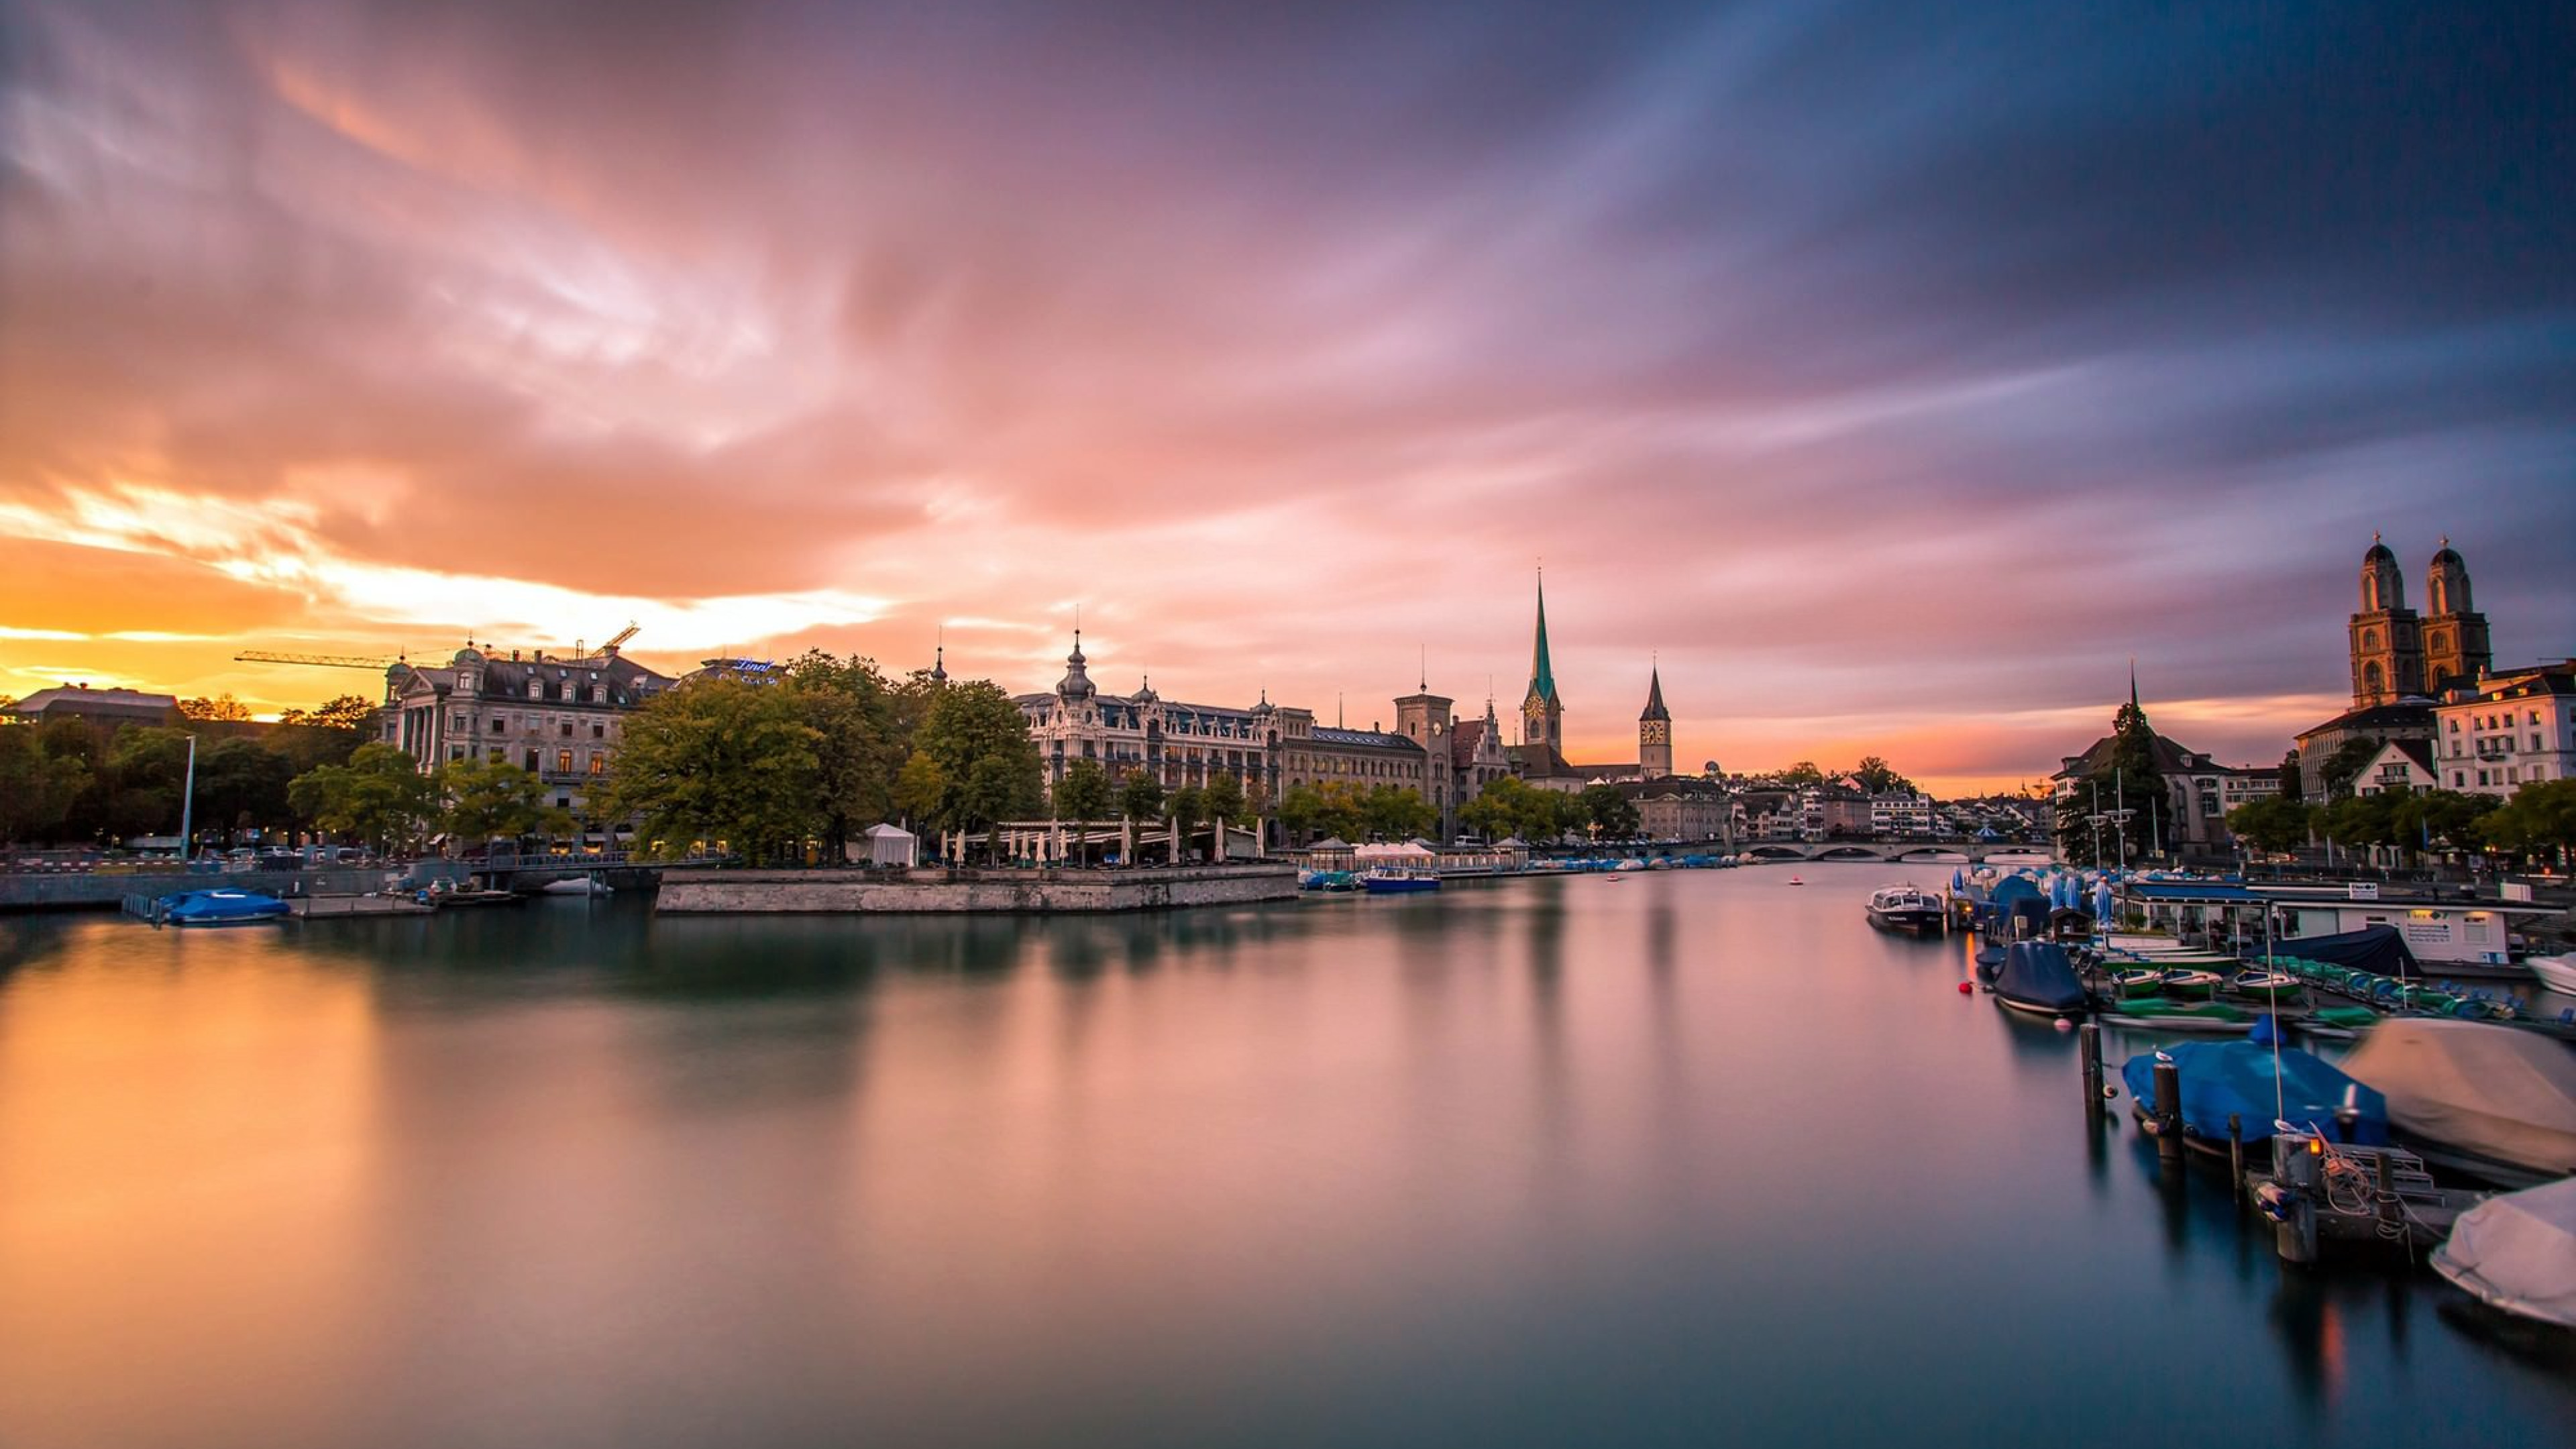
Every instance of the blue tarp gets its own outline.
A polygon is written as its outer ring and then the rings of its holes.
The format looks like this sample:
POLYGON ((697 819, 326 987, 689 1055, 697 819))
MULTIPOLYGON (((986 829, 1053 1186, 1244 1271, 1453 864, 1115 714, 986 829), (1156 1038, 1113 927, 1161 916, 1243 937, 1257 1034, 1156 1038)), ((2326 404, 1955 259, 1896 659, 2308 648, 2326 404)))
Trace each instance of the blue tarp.
POLYGON ((2087 996, 2063 947, 2047 942, 2016 942, 2009 947, 1994 982, 1995 995, 2009 1002, 2045 1011, 2079 1011, 2087 1005, 2087 996))
POLYGON ((275 897, 255 892, 235 890, 210 890, 183 893, 163 898, 163 919, 175 924, 215 924, 283 917, 290 912, 287 903, 275 897))
POLYGON ((2416 963, 2396 926, 2380 925, 2353 932, 2322 936, 2277 938, 2273 944, 2274 953, 2389 976, 2401 975, 2415 968, 2416 963))
MULTIPOLYGON (((2189 1135, 2225 1143, 2229 1114, 2238 1115, 2244 1140, 2250 1143, 2270 1138, 2276 1114, 2296 1126, 2314 1128, 2330 1141, 2384 1146, 2389 1140, 2385 1097, 2304 1050, 2279 1049, 2280 1082, 2277 1113, 2273 1050, 2244 1041, 2182 1043, 2164 1049, 2178 1068, 2183 1123, 2189 1135), (2349 1092, 2359 1115, 2348 1132, 2336 1120, 2349 1092)), ((2153 1052, 2132 1056, 2122 1067, 2122 1080, 2141 1110, 2153 1110, 2153 1052)))

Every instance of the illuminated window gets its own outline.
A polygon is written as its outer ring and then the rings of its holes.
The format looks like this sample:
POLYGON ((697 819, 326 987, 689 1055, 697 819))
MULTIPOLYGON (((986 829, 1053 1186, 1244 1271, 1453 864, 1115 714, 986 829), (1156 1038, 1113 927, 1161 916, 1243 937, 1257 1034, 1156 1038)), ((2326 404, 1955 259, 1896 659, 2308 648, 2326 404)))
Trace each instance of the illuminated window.
POLYGON ((563 772, 569 772, 574 768, 573 761, 573 752, 568 749, 558 750, 556 768, 563 772))

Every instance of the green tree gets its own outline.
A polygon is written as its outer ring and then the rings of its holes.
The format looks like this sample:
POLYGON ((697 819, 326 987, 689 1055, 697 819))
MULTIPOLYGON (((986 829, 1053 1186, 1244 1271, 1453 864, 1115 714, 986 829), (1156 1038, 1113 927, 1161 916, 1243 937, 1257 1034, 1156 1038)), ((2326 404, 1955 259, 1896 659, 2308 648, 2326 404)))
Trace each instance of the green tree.
POLYGON ((1885 759, 1875 754, 1863 757, 1851 772, 1852 778, 1864 792, 1874 795, 1917 793, 1913 782, 1893 769, 1885 759))
POLYGON ((344 694, 332 698, 311 710, 290 707, 280 712, 279 724, 312 728, 348 731, 363 734, 373 730, 378 707, 358 695, 344 694))
POLYGON ((1438 814, 1419 793, 1408 787, 1382 784, 1370 788, 1361 799, 1359 809, 1365 832, 1391 840, 1426 835, 1437 826, 1438 814))
POLYGON ((847 842, 856 832, 889 817, 897 808, 895 796, 901 769, 908 761, 908 748, 896 738, 896 694, 871 660, 856 655, 845 661, 817 649, 788 663, 781 686, 796 700, 803 722, 815 732, 816 790, 823 821, 818 829, 833 860, 845 858, 847 842))
POLYGON ((2273 853, 2293 851, 2308 841, 2313 811, 2294 795, 2276 795, 2249 802, 2230 811, 2226 818, 2227 829, 2257 850, 2273 853))
POLYGON ((0 725, 0 843, 47 838, 67 820, 74 804, 92 782, 88 765, 79 756, 50 754, 42 731, 24 725, 0 725))
POLYGON ((103 782, 106 787, 104 828, 115 836, 174 834, 182 825, 191 746, 188 733, 177 728, 130 726, 120 729, 109 744, 103 782))
POLYGON ((915 748, 935 762, 945 786, 927 818, 941 828, 971 833, 1003 820, 1035 818, 1044 811, 1044 767, 1019 707, 993 683, 981 680, 938 688, 914 738, 915 748))
POLYGON ((1823 785, 1828 778, 1816 763, 1810 760, 1801 760, 1785 770, 1776 773, 1772 778, 1779 787, 1791 789, 1805 788, 1823 785))
MULTIPOLYGON (((1050 798, 1055 819, 1085 823, 1108 819, 1113 808, 1113 786, 1106 771, 1097 760, 1085 758, 1073 761, 1067 768, 1064 778, 1056 783, 1050 798)), ((1090 853, 1088 841, 1084 840, 1080 847, 1082 861, 1088 863, 1090 853)))
POLYGON ((2384 741, 2368 737, 2357 737, 2343 741, 2320 764, 2320 776, 2329 799, 2351 796, 2354 792, 2354 782, 2368 763, 2383 747, 2384 741))
POLYGON ((2495 797, 2438 789, 2408 794, 2399 802, 2394 823, 2401 844, 2416 851, 2437 845, 2459 850, 2478 850, 2484 843, 2483 822, 2505 804, 2495 797))
POLYGON ((227 844, 242 829, 275 827, 290 823, 294 814, 287 791, 296 772, 292 762, 263 743, 243 736, 218 740, 200 750, 196 769, 197 819, 205 827, 223 830, 227 844))
POLYGON ((372 742, 355 750, 346 765, 323 765, 296 778, 289 786, 290 805, 325 832, 339 833, 368 844, 385 854, 412 843, 438 811, 432 781, 420 773, 411 758, 396 746, 372 742))
POLYGON ((454 845, 469 846, 491 840, 568 834, 574 825, 570 813, 547 804, 547 788, 539 775, 500 760, 451 762, 439 768, 433 777, 441 827, 454 845))
POLYGON ((2072 783, 2073 788, 2059 803, 2055 825, 2061 854, 2070 861, 2092 861, 2096 838, 2089 817, 2097 811, 2107 814, 2124 808, 2132 812, 2124 833, 2106 821, 2098 837, 2103 864, 2130 865, 2161 844, 2169 850, 2178 841, 2171 816, 2171 796, 2155 751, 2156 737, 2142 708, 2133 699, 2116 710, 2108 755, 2072 783), (2124 839, 2129 859, 2117 862, 2110 858, 2124 839))
POLYGON ((1597 830, 1599 838, 1615 840, 1632 838, 1640 832, 1641 821, 1638 809, 1615 786, 1595 785, 1586 788, 1578 797, 1585 827, 1597 830))
POLYGON ((1213 775, 1202 792, 1202 804, 1212 829, 1211 860, 1222 862, 1225 858, 1225 827, 1247 824, 1251 817, 1251 803, 1237 778, 1233 774, 1220 772, 1213 775))
POLYGON ((1187 857, 1195 827, 1207 818, 1205 793, 1197 787, 1185 786, 1168 792, 1163 801, 1164 816, 1171 822, 1176 841, 1174 865, 1187 857))
POLYGON ((2477 832, 2491 847, 2525 857, 2553 855, 2563 863, 2576 848, 2576 778, 2527 783, 2477 824, 2477 832))
POLYGON ((182 716, 193 721, 245 722, 252 719, 251 711, 228 692, 213 699, 199 697, 182 700, 177 707, 182 716))
POLYGON ((1129 772, 1120 788, 1118 804, 1120 812, 1125 819, 1140 826, 1162 818, 1165 801, 1165 789, 1154 776, 1140 768, 1129 772))
POLYGON ((938 762, 926 753, 916 750, 910 756, 899 773, 894 788, 894 801, 898 808, 925 825, 939 808, 949 788, 949 783, 938 762))
POLYGON ((2409 843, 2402 833, 2400 811, 2408 796, 2402 788, 2369 795, 2347 795, 2326 807, 2321 821, 2323 834, 2348 849, 2403 846, 2409 843))
POLYGON ((612 759, 614 777, 600 804, 608 817, 633 816, 644 821, 642 836, 668 854, 684 853, 696 841, 720 842, 746 860, 761 862, 801 853, 802 844, 826 827, 826 808, 820 799, 819 733, 804 718, 803 703, 794 690, 715 676, 662 692, 628 716, 612 759))
POLYGON ((2305 791, 2300 752, 2294 747, 2287 751, 2278 771, 2280 796, 2295 801, 2304 800, 2305 791))
POLYGON ((1094 759, 1077 759, 1067 767, 1064 778, 1057 783, 1052 794, 1054 818, 1084 822, 1108 819, 1112 808, 1113 786, 1104 768, 1094 759))

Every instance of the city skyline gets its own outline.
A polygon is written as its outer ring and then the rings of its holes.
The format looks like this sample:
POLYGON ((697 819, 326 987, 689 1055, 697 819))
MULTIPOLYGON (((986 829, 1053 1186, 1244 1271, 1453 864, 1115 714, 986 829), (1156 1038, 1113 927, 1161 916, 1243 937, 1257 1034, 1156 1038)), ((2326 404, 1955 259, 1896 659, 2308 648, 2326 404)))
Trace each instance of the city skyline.
POLYGON ((1526 681, 1532 576, 1543 557, 1570 756, 1629 758, 1651 666, 1660 664, 1679 768, 1843 764, 1873 752, 1943 792, 2039 780, 2104 727, 2134 659, 2158 728, 2230 763, 2266 763, 2349 697, 2342 630, 2369 538, 2384 533, 2414 591, 2445 534, 2468 556, 2500 665, 2565 654, 2576 609, 2571 211, 2548 158, 2571 109, 2545 7, 2425 16, 2394 5, 2218 25, 1996 5, 1942 22, 1903 7, 1636 9, 1588 23, 1542 7, 1463 30, 1434 15, 954 8, 908 18, 837 6, 80 5, 0 2, 0 695, 82 679, 286 706, 379 687, 367 676, 233 664, 240 648, 443 657, 467 638, 561 650, 640 622, 630 653, 674 673, 716 653, 866 652, 894 671, 927 665, 943 634, 952 673, 1031 690, 1060 674, 1077 608, 1102 687, 1294 702, 1367 725, 1416 683, 1509 718, 1526 681))

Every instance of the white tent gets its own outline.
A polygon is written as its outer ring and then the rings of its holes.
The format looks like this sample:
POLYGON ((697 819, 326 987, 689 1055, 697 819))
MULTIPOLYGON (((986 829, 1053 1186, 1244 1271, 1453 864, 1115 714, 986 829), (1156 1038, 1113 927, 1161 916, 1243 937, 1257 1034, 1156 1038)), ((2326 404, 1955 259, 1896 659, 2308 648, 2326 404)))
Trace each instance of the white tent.
POLYGON ((2459 1217, 2449 1239, 2432 1255, 2432 1266, 2450 1281, 2493 1307, 2546 1322, 2576 1328, 2576 1177, 2486 1200, 2459 1217))
POLYGON ((919 844, 917 836, 894 825, 880 824, 868 828, 863 834, 869 843, 869 863, 881 866, 911 866, 917 864, 919 844))
POLYGON ((1355 861, 1398 864, 1428 864, 1436 861, 1436 852, 1420 841, 1410 841, 1400 844, 1369 843, 1358 846, 1352 851, 1355 861))

